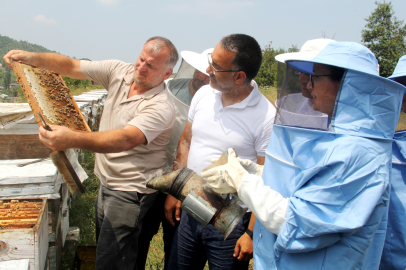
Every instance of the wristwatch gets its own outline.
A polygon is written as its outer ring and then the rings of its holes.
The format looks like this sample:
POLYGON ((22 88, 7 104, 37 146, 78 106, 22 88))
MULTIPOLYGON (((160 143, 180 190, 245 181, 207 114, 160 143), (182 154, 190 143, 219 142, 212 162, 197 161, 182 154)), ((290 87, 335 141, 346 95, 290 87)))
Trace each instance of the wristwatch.
POLYGON ((247 233, 251 238, 252 240, 253 238, 253 232, 249 229, 247 228, 246 232, 244 233, 247 233))

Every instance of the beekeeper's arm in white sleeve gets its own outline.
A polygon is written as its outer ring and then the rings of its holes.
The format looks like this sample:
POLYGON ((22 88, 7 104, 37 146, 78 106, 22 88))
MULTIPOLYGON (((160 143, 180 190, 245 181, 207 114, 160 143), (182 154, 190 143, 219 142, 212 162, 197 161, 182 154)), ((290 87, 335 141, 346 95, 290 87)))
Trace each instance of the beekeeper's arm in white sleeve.
POLYGON ((207 171, 202 172, 201 176, 207 179, 208 185, 216 192, 222 194, 237 192, 239 197, 256 216, 259 221, 272 233, 278 234, 286 221, 286 215, 289 198, 283 198, 281 194, 273 190, 269 187, 265 185, 262 179, 259 175, 262 175, 262 166, 248 160, 242 160, 236 157, 234 149, 228 149, 228 163, 224 165, 213 168, 207 171))

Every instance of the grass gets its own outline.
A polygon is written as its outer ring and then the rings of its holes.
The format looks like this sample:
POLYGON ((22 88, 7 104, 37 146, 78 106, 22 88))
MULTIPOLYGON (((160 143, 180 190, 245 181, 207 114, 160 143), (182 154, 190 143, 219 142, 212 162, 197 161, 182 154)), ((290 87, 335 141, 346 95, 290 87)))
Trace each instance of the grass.
POLYGON ((277 100, 277 94, 276 87, 272 86, 266 86, 264 87, 260 87, 259 89, 264 96, 274 105, 275 105, 275 101, 277 100))
POLYGON ((398 131, 402 130, 406 130, 406 113, 402 112, 401 112, 398 123, 396 130, 398 131))
MULTIPOLYGON (((80 240, 78 245, 96 245, 95 232, 95 213, 94 204, 96 200, 99 184, 99 180, 93 173, 95 157, 94 153, 83 151, 83 158, 79 158, 80 164, 89 176, 83 183, 86 190, 84 194, 74 193, 72 201, 69 216, 69 226, 80 227, 80 240)), ((75 250, 71 250, 71 246, 63 249, 63 253, 61 267, 62 270, 68 270, 72 269, 74 258, 75 250)))

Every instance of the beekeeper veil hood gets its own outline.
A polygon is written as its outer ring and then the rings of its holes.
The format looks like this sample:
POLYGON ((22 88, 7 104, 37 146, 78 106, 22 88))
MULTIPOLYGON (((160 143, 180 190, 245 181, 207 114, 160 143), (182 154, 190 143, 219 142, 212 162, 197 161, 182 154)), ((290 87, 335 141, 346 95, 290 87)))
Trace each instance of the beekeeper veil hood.
MULTIPOLYGON (((406 87, 406 60, 406 55, 400 58, 394 71, 392 75, 388 78, 397 82, 401 84, 406 87)), ((397 126, 396 131, 401 131, 401 130, 405 131, 405 135, 406 133, 406 93, 405 93, 402 100, 402 109, 399 117, 399 121, 397 126)), ((406 137, 406 135, 403 136, 406 137)))
MULTIPOLYGON (((392 75, 389 77, 387 78, 392 80, 399 81, 397 80, 403 77, 406 77, 406 54, 399 59, 399 60, 392 75)), ((404 85, 406 85, 406 84, 402 83, 404 85)))
POLYGON ((301 127, 318 129, 323 130, 327 130, 329 126, 329 119, 327 114, 313 110, 312 96, 310 91, 307 87, 310 80, 310 74, 304 72, 289 65, 285 65, 285 60, 293 57, 308 60, 313 58, 325 48, 327 44, 335 41, 330 39, 314 39, 306 42, 301 48, 299 52, 287 53, 278 55, 274 58, 278 61, 277 82, 277 92, 278 98, 276 102, 277 112, 275 119, 275 124, 280 124, 301 127))
POLYGON ((207 54, 213 51, 213 47, 202 52, 201 54, 189 51, 182 51, 181 55, 183 59, 180 67, 175 77, 168 82, 168 89, 175 107, 176 115, 175 122, 167 148, 166 155, 167 155, 166 162, 166 166, 170 172, 171 171, 176 155, 176 151, 180 138, 185 126, 187 119, 189 108, 193 95, 189 87, 192 82, 193 91, 197 91, 200 87, 209 82, 209 78, 206 72, 207 67, 209 66, 207 58, 207 54))
MULTIPOLYGON (((312 53, 304 52, 285 54, 280 57, 290 66, 309 75, 307 88, 310 92, 312 109, 328 115, 328 131, 336 133, 367 137, 392 139, 398 120, 400 109, 399 100, 403 94, 403 90, 400 85, 379 76, 378 71, 378 63, 373 53, 366 47, 354 42, 336 42, 328 39, 323 45, 318 47, 321 51, 312 53)), ((294 126, 291 121, 288 125, 294 126)))
POLYGON ((180 101, 189 106, 192 98, 195 92, 197 91, 203 86, 209 83, 209 77, 206 72, 207 66, 208 68, 207 54, 213 51, 215 49, 211 48, 202 52, 201 54, 189 51, 182 51, 181 54, 182 58, 182 62, 180 67, 176 75, 173 79, 168 82, 168 86, 169 90, 175 99, 180 101))

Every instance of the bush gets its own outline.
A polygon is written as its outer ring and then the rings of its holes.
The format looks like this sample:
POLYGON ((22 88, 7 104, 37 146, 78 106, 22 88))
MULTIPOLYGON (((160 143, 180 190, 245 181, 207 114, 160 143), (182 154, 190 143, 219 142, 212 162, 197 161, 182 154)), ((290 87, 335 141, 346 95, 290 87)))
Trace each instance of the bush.
POLYGON ((297 52, 298 50, 297 46, 294 45, 286 51, 286 50, 282 48, 276 49, 272 48, 272 41, 270 44, 266 46, 264 50, 262 50, 262 64, 260 69, 255 79, 255 80, 259 86, 276 86, 277 78, 277 62, 275 59, 276 55, 288 52, 297 52))

